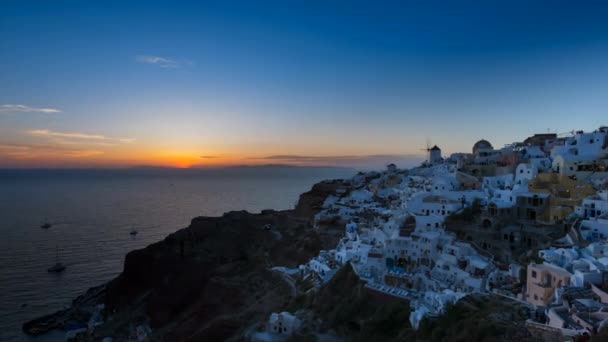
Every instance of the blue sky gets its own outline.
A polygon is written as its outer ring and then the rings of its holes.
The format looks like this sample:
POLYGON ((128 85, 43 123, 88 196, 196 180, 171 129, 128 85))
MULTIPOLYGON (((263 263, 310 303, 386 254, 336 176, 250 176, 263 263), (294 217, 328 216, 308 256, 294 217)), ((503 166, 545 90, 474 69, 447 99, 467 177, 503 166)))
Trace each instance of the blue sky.
POLYGON ((25 166, 126 166, 133 164, 189 165, 257 162, 278 155, 313 157, 332 163, 332 157, 401 156, 419 155, 428 138, 447 152, 468 151, 474 142, 483 137, 498 146, 547 130, 560 133, 576 129, 590 130, 608 123, 608 2, 534 1, 427 2, 315 1, 240 2, 8 1, 0 14, 0 106, 0 167, 25 166))

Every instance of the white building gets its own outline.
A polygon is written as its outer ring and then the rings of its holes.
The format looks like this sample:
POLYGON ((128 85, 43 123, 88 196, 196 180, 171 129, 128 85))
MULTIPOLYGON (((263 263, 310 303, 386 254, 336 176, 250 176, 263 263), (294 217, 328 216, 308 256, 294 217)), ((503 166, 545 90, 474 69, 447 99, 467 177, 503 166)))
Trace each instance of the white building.
POLYGON ((408 208, 413 214, 424 216, 437 216, 443 219, 462 208, 462 204, 460 201, 449 199, 445 197, 425 194, 422 194, 412 199, 412 201, 408 202, 408 208))
POLYGON ((592 220, 584 220, 580 222, 579 230, 581 234, 585 240, 594 242, 599 241, 604 241, 608 239, 608 219, 596 218, 592 220))
POLYGON ((571 137, 566 140, 563 146, 555 146, 551 151, 551 156, 554 158, 560 155, 575 155, 584 156, 593 159, 599 159, 606 156, 608 145, 608 128, 603 127, 598 130, 590 133, 584 133, 582 130, 577 132, 571 137))
POLYGON ((581 205, 576 207, 575 211, 578 216, 587 219, 592 219, 608 214, 608 191, 604 190, 599 192, 595 195, 584 198, 581 205))
POLYGON ((321 251, 320 255, 310 260, 308 263, 309 268, 313 271, 318 275, 322 282, 326 282, 330 280, 337 271, 337 266, 335 260, 335 256, 331 257, 326 251, 321 251))
POLYGON ((279 313, 271 313, 268 323, 268 331, 272 333, 287 335, 292 335, 299 328, 301 323, 299 319, 293 315, 288 312, 283 312, 279 313))
POLYGON ((538 168, 532 164, 526 163, 522 163, 517 166, 515 173, 515 181, 519 184, 526 184, 533 179, 538 175, 538 168))
POLYGON ((591 133, 586 133, 579 131, 571 137, 565 140, 564 146, 554 146, 550 153, 553 159, 552 170, 566 176, 577 175, 576 177, 585 176, 598 171, 604 171, 606 165, 602 162, 608 155, 608 128, 603 127, 598 130, 591 133))

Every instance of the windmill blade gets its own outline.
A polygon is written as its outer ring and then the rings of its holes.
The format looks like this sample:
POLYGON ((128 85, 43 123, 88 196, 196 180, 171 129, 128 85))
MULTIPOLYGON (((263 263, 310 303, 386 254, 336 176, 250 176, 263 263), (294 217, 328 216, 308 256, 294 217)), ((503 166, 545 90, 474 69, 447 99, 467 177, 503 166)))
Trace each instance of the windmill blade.
POLYGON ((431 142, 428 136, 426 138, 426 161, 429 162, 430 162, 430 156, 431 146, 431 142))

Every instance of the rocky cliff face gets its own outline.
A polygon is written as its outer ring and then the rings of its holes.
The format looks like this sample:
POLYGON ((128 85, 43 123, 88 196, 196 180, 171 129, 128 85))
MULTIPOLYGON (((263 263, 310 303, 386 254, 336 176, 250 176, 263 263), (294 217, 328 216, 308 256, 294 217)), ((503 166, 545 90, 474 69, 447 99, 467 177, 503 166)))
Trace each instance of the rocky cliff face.
POLYGON ((280 275, 269 269, 274 266, 295 267, 316 255, 326 242, 335 245, 335 241, 324 241, 323 232, 313 229, 309 224, 327 196, 335 193, 344 183, 339 181, 317 183, 311 191, 301 195, 295 210, 281 211, 266 210, 257 215, 242 211, 225 213, 222 217, 197 217, 192 220, 190 226, 168 236, 164 240, 127 254, 123 272, 105 286, 105 297, 100 299, 105 303, 109 319, 87 339, 95 340, 105 336, 124 338, 133 333, 133 326, 144 323, 152 328, 154 339, 174 341, 225 340, 236 339, 257 323, 266 319, 270 313, 283 310, 293 295, 292 285, 287 283, 280 275))
POLYGON ((349 183, 343 180, 328 180, 315 184, 311 190, 301 195, 294 211, 294 214, 302 218, 308 219, 311 224, 315 214, 320 211, 325 200, 328 196, 349 190, 349 183))

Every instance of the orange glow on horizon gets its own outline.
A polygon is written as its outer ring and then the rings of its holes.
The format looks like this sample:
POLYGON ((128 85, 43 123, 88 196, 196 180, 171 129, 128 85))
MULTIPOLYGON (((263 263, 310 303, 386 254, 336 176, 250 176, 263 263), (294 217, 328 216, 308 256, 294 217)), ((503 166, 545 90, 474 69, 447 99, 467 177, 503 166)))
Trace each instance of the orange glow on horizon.
MULTIPOLYGON (((243 165, 284 164, 299 166, 328 166, 335 165, 348 166, 383 153, 372 149, 361 151, 326 146, 325 153, 318 153, 316 146, 311 148, 298 147, 258 145, 228 146, 224 148, 213 146, 199 146, 195 143, 190 144, 186 142, 174 143, 169 142, 159 146, 158 142, 140 139, 134 142, 111 144, 96 144, 89 142, 75 142, 69 145, 51 142, 47 145, 38 144, 0 145, 0 167, 35 168, 123 168, 142 166, 149 166, 179 168, 221 167, 243 165)), ((382 157, 376 157, 378 165, 386 164, 382 157)))

